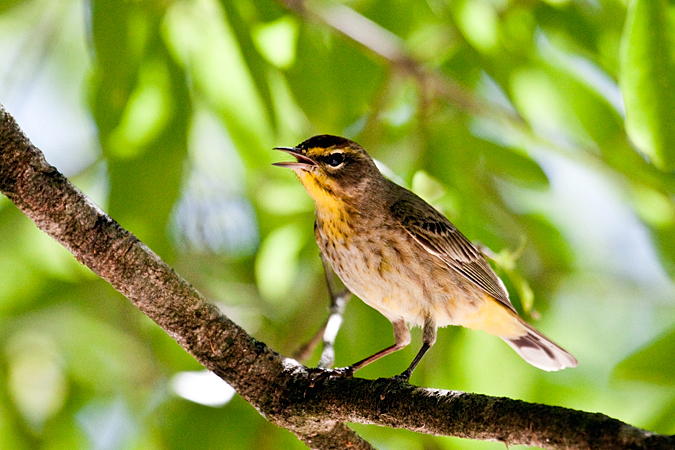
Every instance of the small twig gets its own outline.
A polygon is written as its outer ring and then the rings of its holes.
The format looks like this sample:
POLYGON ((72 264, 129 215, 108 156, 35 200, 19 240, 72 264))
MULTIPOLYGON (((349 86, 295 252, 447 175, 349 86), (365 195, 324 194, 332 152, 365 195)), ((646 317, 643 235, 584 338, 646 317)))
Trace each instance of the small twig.
POLYGON ((334 344, 343 320, 343 314, 347 303, 351 295, 349 290, 345 289, 332 298, 331 313, 324 327, 323 338, 323 350, 317 366, 320 368, 329 368, 333 366, 335 358, 334 344))
POLYGON ((334 279, 331 275, 333 271, 325 257, 321 254, 321 258, 324 270, 325 279, 330 298, 329 316, 327 320, 312 338, 294 353, 294 357, 300 361, 306 360, 315 349, 319 342, 323 341, 323 349, 317 367, 322 368, 330 368, 334 363, 335 356, 334 345, 335 341, 343 320, 343 316, 346 305, 352 293, 346 288, 338 292, 334 279))
POLYGON ((310 340, 298 348, 292 355, 293 358, 301 362, 305 362, 311 355, 318 344, 322 341, 324 332, 328 324, 327 320, 318 331, 314 335, 310 340))
POLYGON ((337 335, 342 324, 344 311, 347 303, 351 296, 351 292, 346 288, 338 292, 335 286, 332 267, 322 253, 321 258, 324 270, 325 279, 331 300, 330 307, 330 315, 323 329, 323 350, 318 365, 319 368, 330 368, 334 364, 335 356, 334 345, 337 335))

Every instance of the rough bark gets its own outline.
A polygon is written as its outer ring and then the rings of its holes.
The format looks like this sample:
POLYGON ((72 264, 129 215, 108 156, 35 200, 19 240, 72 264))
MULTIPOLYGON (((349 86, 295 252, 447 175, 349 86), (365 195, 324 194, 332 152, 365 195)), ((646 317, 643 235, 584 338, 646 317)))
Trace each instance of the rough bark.
POLYGON ((350 422, 401 428, 429 434, 498 441, 554 449, 675 449, 675 437, 653 434, 604 415, 475 394, 422 388, 388 379, 328 379, 313 386, 311 372, 293 360, 282 356, 252 337, 221 313, 131 233, 115 222, 68 181, 58 170, 47 163, 42 154, 23 134, 11 116, 0 106, 0 190, 42 230, 64 246, 82 263, 106 280, 161 327, 199 362, 229 383, 268 420, 293 432, 310 447, 318 449, 345 448, 367 449, 372 447, 344 424, 350 422))

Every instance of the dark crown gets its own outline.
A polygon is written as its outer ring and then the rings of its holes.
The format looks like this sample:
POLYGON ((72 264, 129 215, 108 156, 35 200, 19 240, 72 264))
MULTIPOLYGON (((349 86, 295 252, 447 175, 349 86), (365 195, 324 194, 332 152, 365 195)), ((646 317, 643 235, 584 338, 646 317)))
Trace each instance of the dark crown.
POLYGON ((307 150, 311 148, 320 148, 343 147, 348 145, 352 142, 345 138, 337 136, 331 135, 317 135, 306 140, 298 145, 298 149, 307 150))

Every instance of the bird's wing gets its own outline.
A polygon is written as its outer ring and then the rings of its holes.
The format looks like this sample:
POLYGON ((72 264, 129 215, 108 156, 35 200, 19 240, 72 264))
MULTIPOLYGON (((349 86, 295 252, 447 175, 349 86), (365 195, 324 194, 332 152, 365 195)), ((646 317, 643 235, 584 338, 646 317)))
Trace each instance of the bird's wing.
POLYGON ((419 198, 401 198, 390 207, 394 217, 403 228, 428 252, 438 257, 450 267, 467 278, 487 293, 515 312, 508 296, 508 291, 477 248, 445 217, 435 209, 419 198))

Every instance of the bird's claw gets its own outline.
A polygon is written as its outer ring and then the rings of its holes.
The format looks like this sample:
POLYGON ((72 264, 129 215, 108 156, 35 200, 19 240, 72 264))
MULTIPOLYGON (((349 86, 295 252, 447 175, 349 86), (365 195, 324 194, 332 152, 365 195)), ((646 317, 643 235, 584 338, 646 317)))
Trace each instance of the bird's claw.
POLYGON ((390 378, 393 382, 394 381, 401 383, 408 383, 411 375, 404 372, 404 373, 394 376, 390 378))

